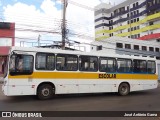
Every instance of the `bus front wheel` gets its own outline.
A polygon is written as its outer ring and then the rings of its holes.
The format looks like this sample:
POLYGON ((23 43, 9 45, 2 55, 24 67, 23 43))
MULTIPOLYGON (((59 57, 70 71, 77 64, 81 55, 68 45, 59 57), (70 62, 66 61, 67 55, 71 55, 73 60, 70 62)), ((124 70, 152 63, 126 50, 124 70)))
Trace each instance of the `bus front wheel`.
POLYGON ((124 96, 128 95, 130 91, 130 87, 128 83, 121 83, 119 86, 118 91, 119 95, 124 96))
POLYGON ((54 93, 53 87, 51 85, 47 84, 43 84, 38 88, 37 95, 40 100, 44 100, 51 99, 53 97, 54 93))

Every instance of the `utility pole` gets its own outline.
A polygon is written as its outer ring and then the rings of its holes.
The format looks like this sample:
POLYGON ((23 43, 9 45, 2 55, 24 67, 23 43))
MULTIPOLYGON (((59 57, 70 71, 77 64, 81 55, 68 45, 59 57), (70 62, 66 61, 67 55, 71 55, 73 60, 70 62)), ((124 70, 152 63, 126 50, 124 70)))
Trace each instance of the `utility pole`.
POLYGON ((65 45, 66 33, 66 9, 68 2, 67 4, 67 0, 63 0, 63 13, 62 26, 62 49, 64 50, 65 49, 65 45))

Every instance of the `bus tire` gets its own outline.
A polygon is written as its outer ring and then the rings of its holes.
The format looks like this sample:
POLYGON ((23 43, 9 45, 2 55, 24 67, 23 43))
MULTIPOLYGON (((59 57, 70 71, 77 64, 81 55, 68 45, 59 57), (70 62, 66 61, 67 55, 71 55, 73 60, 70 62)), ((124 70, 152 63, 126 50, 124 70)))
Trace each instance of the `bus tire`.
POLYGON ((54 91, 53 87, 49 84, 42 84, 38 89, 37 91, 37 95, 40 100, 44 100, 51 99, 54 95, 54 91))
POLYGON ((128 83, 121 83, 119 86, 118 91, 119 95, 124 96, 128 95, 130 91, 130 87, 128 83))

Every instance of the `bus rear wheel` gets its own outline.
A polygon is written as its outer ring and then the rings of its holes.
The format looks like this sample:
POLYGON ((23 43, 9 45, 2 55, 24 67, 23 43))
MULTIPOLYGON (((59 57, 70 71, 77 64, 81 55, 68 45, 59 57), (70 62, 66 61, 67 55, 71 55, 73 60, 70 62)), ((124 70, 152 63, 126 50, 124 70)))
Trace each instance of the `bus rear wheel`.
POLYGON ((52 98, 54 94, 54 90, 52 86, 48 84, 43 84, 38 88, 37 93, 37 95, 40 100, 44 100, 51 99, 52 98))
POLYGON ((121 83, 119 86, 118 91, 119 95, 124 96, 128 95, 130 91, 130 87, 128 83, 121 83))

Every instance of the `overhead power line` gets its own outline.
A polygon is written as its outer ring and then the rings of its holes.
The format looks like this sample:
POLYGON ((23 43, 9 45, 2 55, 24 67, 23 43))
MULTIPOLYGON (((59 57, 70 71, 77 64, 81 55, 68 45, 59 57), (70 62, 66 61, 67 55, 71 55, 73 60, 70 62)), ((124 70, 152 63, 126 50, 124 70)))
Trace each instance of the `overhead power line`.
POLYGON ((94 11, 94 8, 84 5, 78 3, 70 0, 68 0, 69 3, 82 8, 92 11, 94 11))

